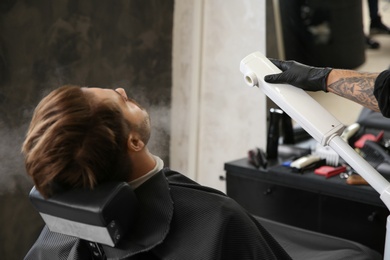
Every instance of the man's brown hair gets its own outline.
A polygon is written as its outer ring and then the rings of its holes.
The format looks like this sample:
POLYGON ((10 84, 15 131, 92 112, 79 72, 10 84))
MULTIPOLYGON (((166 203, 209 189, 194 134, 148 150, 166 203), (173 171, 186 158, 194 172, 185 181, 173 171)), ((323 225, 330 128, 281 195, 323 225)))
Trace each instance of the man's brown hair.
POLYGON ((74 188, 78 187, 91 188, 100 183, 113 180, 120 181, 129 181, 129 161, 127 157, 127 139, 130 126, 125 120, 119 107, 114 102, 104 101, 99 103, 93 102, 93 95, 87 93, 77 86, 68 85, 54 90, 39 103, 34 112, 22 149, 25 156, 25 164, 27 172, 32 178, 37 189, 46 198, 53 194, 55 187, 68 188, 74 188))

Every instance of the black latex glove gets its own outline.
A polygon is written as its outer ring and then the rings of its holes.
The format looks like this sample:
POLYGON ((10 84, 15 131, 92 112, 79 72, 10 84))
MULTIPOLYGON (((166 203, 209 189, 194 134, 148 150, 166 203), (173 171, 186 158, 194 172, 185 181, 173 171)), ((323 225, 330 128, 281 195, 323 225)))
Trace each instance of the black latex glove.
POLYGON ((327 78, 332 69, 330 68, 324 68, 312 67, 299 63, 295 61, 284 61, 273 59, 269 60, 280 69, 282 70, 282 73, 276 74, 266 75, 264 78, 265 81, 269 83, 286 83, 302 89, 308 91, 323 91, 328 92, 326 84, 327 78))

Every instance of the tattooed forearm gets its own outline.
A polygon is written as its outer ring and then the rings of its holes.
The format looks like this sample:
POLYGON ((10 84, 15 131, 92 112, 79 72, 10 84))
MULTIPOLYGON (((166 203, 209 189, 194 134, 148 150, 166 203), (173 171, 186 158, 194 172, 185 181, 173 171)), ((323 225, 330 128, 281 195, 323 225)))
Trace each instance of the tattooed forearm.
POLYGON ((372 73, 368 73, 348 72, 343 75, 343 77, 339 77, 335 82, 328 84, 328 91, 355 102, 375 111, 379 111, 378 104, 373 92, 375 81, 377 74, 372 73), (352 74, 350 75, 344 75, 346 74, 352 74))

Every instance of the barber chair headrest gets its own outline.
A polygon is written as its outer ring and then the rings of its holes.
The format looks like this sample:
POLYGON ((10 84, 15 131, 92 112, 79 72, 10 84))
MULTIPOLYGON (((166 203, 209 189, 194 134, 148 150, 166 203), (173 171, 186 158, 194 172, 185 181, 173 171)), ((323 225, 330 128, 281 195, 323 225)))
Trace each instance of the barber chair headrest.
POLYGON ((48 199, 44 199, 34 186, 29 195, 30 200, 34 207, 40 214, 44 220, 50 231, 72 236, 89 241, 114 247, 129 229, 135 215, 136 199, 135 195, 128 183, 122 182, 101 184, 92 190, 82 189, 72 190, 56 194, 48 199))

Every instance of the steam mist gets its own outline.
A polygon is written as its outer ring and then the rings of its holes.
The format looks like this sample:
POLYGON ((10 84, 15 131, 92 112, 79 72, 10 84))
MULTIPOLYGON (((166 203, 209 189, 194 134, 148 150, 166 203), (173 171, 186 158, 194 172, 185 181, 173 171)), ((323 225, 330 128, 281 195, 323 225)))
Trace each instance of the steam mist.
POLYGON ((27 175, 24 166, 24 161, 23 156, 21 152, 21 148, 25 134, 25 126, 16 129, 12 129, 5 127, 1 127, 0 134, 2 137, 0 140, 0 195, 3 195, 5 193, 22 193, 26 194, 26 190, 32 186, 32 182, 27 175))
POLYGON ((3 224, 0 228, 0 251, 3 259, 22 259, 35 240, 37 234, 27 227, 40 226, 39 217, 28 201, 28 193, 33 183, 26 174, 21 148, 32 112, 44 93, 65 84, 108 87, 122 87, 149 111, 152 125, 152 134, 149 144, 150 151, 163 159, 167 166, 169 158, 170 116, 173 10, 174 1, 139 1, 117 0, 113 5, 111 1, 75 0, 41 1, 13 1, 1 1, 0 71, 0 196, 0 219, 3 224), (31 217, 36 213, 36 218, 31 217))
MULTIPOLYGON (((5 127, 3 123, 0 123, 3 127, 0 128, 0 136, 3 136, 0 140, 0 195, 7 193, 20 193, 27 194, 26 192, 32 187, 33 183, 30 177, 26 173, 24 166, 24 160, 21 149, 28 126, 28 124, 13 129, 5 127)), ((168 166, 169 162, 170 122, 170 108, 167 106, 158 106, 148 105, 149 109, 147 109, 150 115, 152 125, 151 138, 148 145, 150 152, 160 157, 164 161, 164 165, 168 166)))

